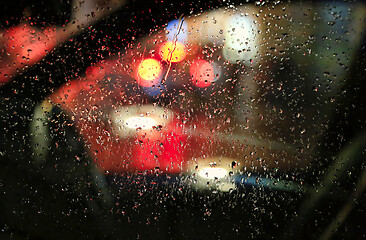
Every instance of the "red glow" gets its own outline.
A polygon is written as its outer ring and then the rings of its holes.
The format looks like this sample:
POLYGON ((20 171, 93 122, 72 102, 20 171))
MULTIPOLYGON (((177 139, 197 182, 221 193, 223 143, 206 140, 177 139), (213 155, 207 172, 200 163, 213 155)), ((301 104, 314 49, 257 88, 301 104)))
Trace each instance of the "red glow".
POLYGON ((205 60, 200 59, 200 60, 194 62, 190 67, 190 74, 192 77, 193 84, 198 87, 202 88, 210 86, 214 79, 214 70, 212 64, 205 60))
POLYGON ((86 70, 86 77, 89 79, 93 79, 97 80, 102 79, 105 75, 106 71, 106 67, 101 64, 98 64, 94 66, 89 66, 86 70))
POLYGON ((181 165, 184 159, 185 153, 185 145, 181 145, 186 143, 186 138, 178 128, 175 132, 171 129, 166 129, 158 133, 160 137, 153 139, 147 138, 142 141, 136 141, 136 144, 132 150, 133 154, 133 161, 132 168, 140 170, 150 170, 159 167, 162 171, 167 172, 181 172, 181 165))
POLYGON ((48 28, 43 31, 36 28, 31 27, 27 24, 19 24, 18 26, 10 28, 4 34, 4 40, 5 50, 6 54, 1 57, 3 61, 0 65, 0 83, 9 81, 17 72, 17 69, 21 69, 27 65, 32 65, 42 59, 43 55, 44 56, 55 47, 57 43, 56 38, 56 33, 55 29, 48 28))
POLYGON ((186 143, 187 139, 181 128, 173 128, 171 125, 160 130, 152 129, 152 133, 142 137, 137 135, 124 138, 119 138, 115 135, 110 135, 110 129, 102 123, 82 119, 77 122, 77 127, 80 131, 89 149, 89 151, 95 160, 98 167, 105 171, 112 172, 131 172, 148 170, 152 170, 158 167, 163 171, 167 173, 177 173, 182 171, 181 167, 186 155, 186 143))
MULTIPOLYGON (((165 173, 180 173, 190 159, 206 156, 210 153, 217 153, 217 146, 224 146, 220 149, 230 149, 230 144, 224 145, 217 143, 208 142, 205 136, 188 136, 186 130, 186 125, 176 118, 172 118, 160 127, 154 127, 147 129, 136 129, 135 134, 116 134, 115 129, 106 121, 102 121, 97 115, 100 111, 94 111, 93 107, 103 106, 103 93, 99 91, 98 84, 90 83, 95 85, 89 89, 88 94, 78 94, 82 85, 80 79, 69 82, 51 97, 53 103, 58 104, 71 116, 75 122, 75 126, 84 141, 90 155, 94 160, 95 164, 102 170, 111 173, 134 173, 137 171, 152 170, 158 167, 165 173)), ((189 125, 198 127, 200 132, 205 132, 206 129, 212 129, 212 126, 202 120, 204 116, 197 116, 193 121, 189 121, 189 125)), ((81 79, 83 82, 87 79, 81 79)))

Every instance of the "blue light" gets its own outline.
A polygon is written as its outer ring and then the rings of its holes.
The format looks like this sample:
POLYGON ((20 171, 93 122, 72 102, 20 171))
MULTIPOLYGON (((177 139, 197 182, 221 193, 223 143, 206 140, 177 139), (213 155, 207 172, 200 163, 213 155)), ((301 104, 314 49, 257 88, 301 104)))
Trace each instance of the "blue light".
POLYGON ((187 43, 188 39, 187 25, 185 21, 183 19, 179 21, 180 20, 176 19, 169 22, 166 28, 167 33, 166 35, 167 41, 174 41, 176 38, 178 42, 187 43), (181 24, 181 28, 179 31, 179 27, 181 24))
POLYGON ((244 174, 246 175, 237 175, 234 177, 236 185, 247 186, 261 187, 266 188, 272 190, 288 191, 295 192, 304 192, 306 187, 299 184, 295 182, 283 180, 277 180, 269 178, 262 177, 250 175, 244 174))
POLYGON ((158 85, 155 85, 151 87, 141 87, 141 88, 148 96, 153 97, 154 97, 160 94, 164 91, 166 90, 166 85, 163 85, 159 83, 158 85))

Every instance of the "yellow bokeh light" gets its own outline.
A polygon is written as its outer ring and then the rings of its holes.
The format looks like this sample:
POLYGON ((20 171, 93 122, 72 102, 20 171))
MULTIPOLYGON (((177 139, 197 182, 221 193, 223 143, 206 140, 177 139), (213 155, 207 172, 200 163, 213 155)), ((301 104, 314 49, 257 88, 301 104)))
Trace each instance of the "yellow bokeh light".
POLYGON ((186 52, 186 48, 184 44, 180 42, 176 41, 176 42, 169 41, 162 44, 159 50, 159 54, 161 58, 165 61, 170 62, 174 62, 172 63, 183 61, 185 58, 187 53, 186 52))
POLYGON ((149 58, 144 60, 139 64, 138 68, 139 84, 146 87, 149 87, 157 83, 162 72, 162 67, 161 63, 157 60, 152 58, 149 58))

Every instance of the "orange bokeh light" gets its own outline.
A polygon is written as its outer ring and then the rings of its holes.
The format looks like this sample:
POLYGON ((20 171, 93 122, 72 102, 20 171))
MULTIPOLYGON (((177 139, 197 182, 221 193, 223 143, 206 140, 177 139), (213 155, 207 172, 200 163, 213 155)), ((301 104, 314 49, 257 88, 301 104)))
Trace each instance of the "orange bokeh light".
POLYGON ((190 75, 192 76, 192 80, 194 85, 201 88, 210 86, 211 84, 214 80, 214 70, 212 64, 205 60, 200 59, 200 60, 194 62, 190 67, 190 75))
POLYGON ((159 50, 159 54, 161 58, 165 61, 170 62, 174 62, 172 63, 183 61, 185 58, 187 54, 186 52, 186 48, 184 44, 180 42, 176 41, 177 42, 168 41, 164 43, 163 43, 160 48, 159 50))
POLYGON ((162 68, 163 70, 162 64, 157 60, 153 58, 149 58, 144 60, 139 64, 138 69, 138 83, 142 86, 146 87, 150 87, 158 83, 160 77, 162 73, 162 68))

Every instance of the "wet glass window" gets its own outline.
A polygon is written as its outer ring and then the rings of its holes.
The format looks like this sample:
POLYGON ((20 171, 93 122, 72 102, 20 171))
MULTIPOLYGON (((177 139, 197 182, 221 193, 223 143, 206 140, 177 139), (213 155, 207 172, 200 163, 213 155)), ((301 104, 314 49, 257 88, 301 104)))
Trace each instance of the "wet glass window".
POLYGON ((211 1, 67 0, 4 2, 0 18, 0 137, 0 239, 324 239, 365 239, 366 181, 365 159, 366 147, 366 68, 366 6, 363 2, 251 1, 211 1))

